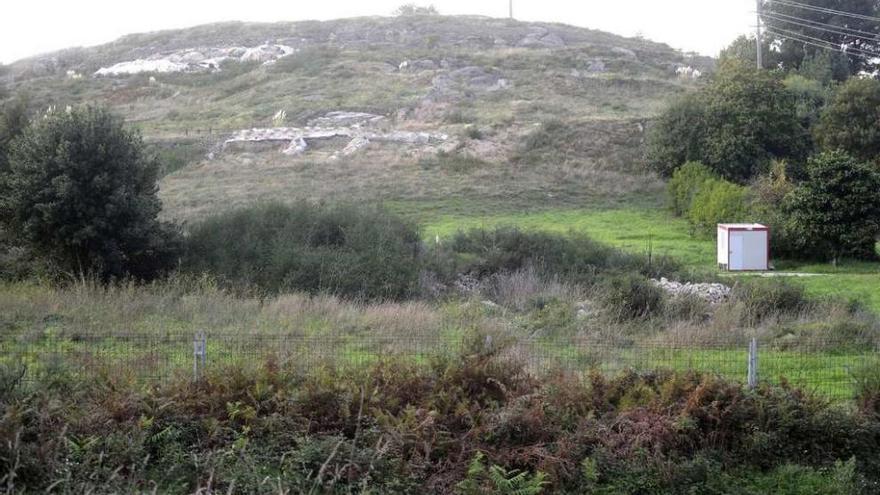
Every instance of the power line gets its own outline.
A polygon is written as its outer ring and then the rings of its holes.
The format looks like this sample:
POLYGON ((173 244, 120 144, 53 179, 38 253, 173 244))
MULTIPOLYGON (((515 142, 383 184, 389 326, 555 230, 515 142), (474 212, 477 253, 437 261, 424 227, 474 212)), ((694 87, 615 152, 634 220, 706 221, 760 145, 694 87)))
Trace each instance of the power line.
POLYGON ((773 0, 773 3, 817 12, 871 21, 880 22, 880 17, 876 17, 836 10, 824 7, 820 7, 801 3, 790 0, 773 0))
POLYGON ((854 30, 847 28, 839 27, 827 24, 782 14, 764 13, 761 16, 781 22, 792 24, 817 30, 872 41, 877 41, 880 33, 871 33, 866 31, 854 30))
POLYGON ((844 53, 853 53, 862 54, 871 57, 880 58, 880 52, 875 52, 843 44, 839 45, 833 42, 819 38, 810 36, 799 32, 778 28, 770 28, 778 36, 779 36, 797 41, 802 41, 805 39, 816 42, 825 43, 844 53))
POLYGON ((844 53, 848 55, 866 60, 872 60, 877 57, 871 57, 856 53, 845 52, 840 48, 817 43, 810 41, 793 38, 789 38, 800 43, 833 52, 844 53))
POLYGON ((831 51, 838 52, 867 60, 873 60, 880 58, 880 54, 864 51, 854 48, 846 48, 836 45, 831 42, 817 38, 807 36, 797 32, 789 31, 787 35, 776 31, 779 28, 767 28, 767 32, 785 38, 807 45, 825 49, 831 51), (801 35, 808 39, 800 38, 801 35))
MULTIPOLYGON (((835 47, 835 43, 824 39, 811 36, 795 31, 788 30, 783 28, 773 27, 773 31, 780 31, 787 34, 774 33, 783 37, 789 36, 790 37, 797 36, 815 41, 827 43, 835 47)), ((855 47, 852 47, 848 45, 840 44, 840 50, 845 52, 852 51, 860 52, 871 56, 880 57, 880 53, 855 47)))

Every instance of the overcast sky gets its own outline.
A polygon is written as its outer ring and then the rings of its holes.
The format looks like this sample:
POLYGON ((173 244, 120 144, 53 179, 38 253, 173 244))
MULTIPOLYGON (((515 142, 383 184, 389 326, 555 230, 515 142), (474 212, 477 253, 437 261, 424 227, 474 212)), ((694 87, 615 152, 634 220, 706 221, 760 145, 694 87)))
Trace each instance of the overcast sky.
MULTIPOLYGON (((508 0, 293 0, 279 1, 257 0, 214 0, 210 1, 166 0, 133 1, 129 0, 4 0, 0 10, 0 62, 7 63, 28 56, 74 46, 87 46, 111 41, 125 34, 175 28, 228 20, 258 21, 319 20, 368 15, 388 15, 402 3, 432 4, 443 14, 475 14, 501 17, 507 15, 508 0)), ((639 34, 653 40, 667 43, 676 48, 713 55, 740 34, 747 32, 754 23, 754 0, 514 0, 514 16, 520 20, 558 22, 608 31, 628 36, 639 34)))

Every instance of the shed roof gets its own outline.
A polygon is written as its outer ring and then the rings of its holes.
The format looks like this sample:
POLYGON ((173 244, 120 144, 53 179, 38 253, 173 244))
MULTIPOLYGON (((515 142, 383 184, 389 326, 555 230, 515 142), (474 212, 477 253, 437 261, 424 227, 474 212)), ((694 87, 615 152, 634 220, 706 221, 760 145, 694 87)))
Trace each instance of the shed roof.
POLYGON ((728 224, 718 224, 718 227, 724 229, 736 229, 759 230, 766 230, 769 228, 764 225, 756 223, 732 223, 728 224))

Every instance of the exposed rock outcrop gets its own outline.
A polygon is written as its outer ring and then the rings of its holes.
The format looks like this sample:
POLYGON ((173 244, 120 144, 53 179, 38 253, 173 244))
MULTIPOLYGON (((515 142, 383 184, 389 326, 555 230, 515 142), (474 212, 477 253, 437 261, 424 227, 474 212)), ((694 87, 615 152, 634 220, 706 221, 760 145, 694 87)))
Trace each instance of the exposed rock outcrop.
POLYGON ((348 144, 334 155, 346 156, 351 155, 364 148, 371 142, 395 143, 405 145, 426 146, 442 144, 450 140, 447 134, 396 130, 388 132, 383 132, 367 130, 357 126, 325 128, 321 127, 309 127, 301 128, 287 127, 246 129, 237 132, 224 141, 224 148, 253 144, 255 145, 275 143, 286 146, 282 149, 282 153, 293 156, 302 154, 308 149, 310 141, 337 138, 350 138, 348 144))
POLYGON ((156 54, 147 58, 121 62, 108 67, 101 68, 94 73, 95 76, 113 76, 135 74, 146 72, 168 73, 173 72, 196 72, 220 70, 221 64, 227 61, 273 63, 278 59, 295 53, 295 49, 289 46, 277 44, 266 44, 253 47, 195 48, 184 49, 162 54, 156 54))

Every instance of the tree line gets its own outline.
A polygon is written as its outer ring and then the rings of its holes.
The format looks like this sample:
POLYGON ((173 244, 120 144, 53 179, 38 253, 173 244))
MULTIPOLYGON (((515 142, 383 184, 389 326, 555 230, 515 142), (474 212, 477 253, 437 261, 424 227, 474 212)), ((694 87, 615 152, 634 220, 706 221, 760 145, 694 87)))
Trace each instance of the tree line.
POLYGON ((880 228, 880 80, 858 75, 836 82, 831 64, 811 64, 811 57, 800 59, 799 69, 758 70, 741 56, 739 40, 723 52, 718 70, 705 86, 672 102, 654 124, 649 135, 647 155, 651 168, 669 178, 673 211, 690 219, 696 232, 709 232, 717 222, 756 221, 771 225, 774 253, 790 257, 832 260, 843 258, 876 259, 877 253, 875 246, 880 228))

